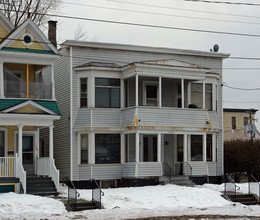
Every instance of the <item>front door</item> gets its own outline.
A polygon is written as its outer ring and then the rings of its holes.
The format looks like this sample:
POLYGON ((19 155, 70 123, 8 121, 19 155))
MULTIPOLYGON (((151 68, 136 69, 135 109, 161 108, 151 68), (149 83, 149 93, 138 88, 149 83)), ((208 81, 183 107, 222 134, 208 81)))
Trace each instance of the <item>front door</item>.
POLYGON ((27 176, 29 174, 34 174, 34 136, 32 135, 25 135, 27 136, 23 136, 23 144, 22 142, 23 148, 23 160, 22 158, 24 170, 27 172, 27 176))
POLYGON ((144 135, 143 138, 143 161, 146 162, 157 162, 157 136, 155 135, 144 135))

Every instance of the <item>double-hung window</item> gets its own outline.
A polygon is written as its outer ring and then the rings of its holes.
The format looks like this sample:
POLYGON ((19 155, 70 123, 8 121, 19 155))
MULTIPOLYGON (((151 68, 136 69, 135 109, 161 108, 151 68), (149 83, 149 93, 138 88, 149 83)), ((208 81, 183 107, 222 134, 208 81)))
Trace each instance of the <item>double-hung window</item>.
POLYGON ((115 163, 120 163, 121 159, 120 158, 121 153, 120 152, 120 134, 95 134, 95 163, 97 164, 101 164, 108 163, 106 164, 115 163))
POLYGON ((88 162, 88 134, 80 134, 80 163, 83 164, 87 164, 88 162))
POLYGON ((87 107, 87 78, 80 78, 80 107, 87 107))
MULTIPOLYGON (((203 84, 201 83, 191 83, 191 103, 197 105, 197 107, 202 109, 203 105, 203 84)), ((205 86, 205 108, 209 110, 212 110, 212 99, 213 95, 212 90, 212 84, 208 83, 206 83, 205 86)))
POLYGON ((202 161, 203 159, 203 136, 201 135, 191 135, 191 161, 202 161))
POLYGON ((120 108, 120 79, 108 78, 95 78, 95 107, 104 108, 120 108))
POLYGON ((5 149, 4 151, 5 147, 5 132, 4 131, 0 131, 0 157, 4 157, 5 155, 5 149))

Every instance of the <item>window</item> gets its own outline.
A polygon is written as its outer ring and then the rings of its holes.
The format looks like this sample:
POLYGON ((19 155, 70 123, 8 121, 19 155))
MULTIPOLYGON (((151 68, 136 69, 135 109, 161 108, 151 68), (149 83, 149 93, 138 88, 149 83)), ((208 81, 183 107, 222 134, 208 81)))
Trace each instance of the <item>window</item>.
POLYGON ((95 137, 95 162, 96 164, 115 163, 119 163, 121 162, 120 157, 121 153, 120 152, 120 134, 96 134, 95 137))
MULTIPOLYGON (((203 84, 201 83, 191 83, 191 104, 193 104, 197 105, 197 107, 202 109, 203 105, 203 84)), ((212 84, 206 83, 205 86, 205 108, 209 110, 212 110, 212 84)))
POLYGON ((183 135, 177 135, 177 160, 178 162, 182 162, 183 160, 183 135))
POLYGON ((83 164, 87 164, 88 162, 88 134, 81 134, 80 137, 80 163, 83 164))
POLYGON ((104 78, 95 78, 95 107, 106 108, 120 108, 120 79, 104 78))
POLYGON ((236 129, 236 117, 233 116, 232 119, 232 123, 231 121, 232 125, 232 129, 236 129))
POLYGON ((144 82, 143 85, 143 104, 146 106, 157 106, 158 104, 158 83, 156 82, 144 82))
POLYGON ((5 155, 5 132, 4 131, 0 131, 0 157, 4 157, 5 155))
POLYGON ((157 136, 153 135, 144 135, 143 140, 143 162, 157 162, 157 136))
POLYGON ((203 159, 203 136, 201 135, 191 135, 191 161, 202 161, 203 159))
POLYGON ((248 117, 244 117, 244 125, 245 127, 248 123, 248 117))
POLYGON ((212 139, 212 134, 207 134, 206 137, 207 149, 206 147, 207 155, 207 161, 212 161, 213 144, 212 139))
POLYGON ((80 107, 87 107, 87 78, 80 78, 80 107))

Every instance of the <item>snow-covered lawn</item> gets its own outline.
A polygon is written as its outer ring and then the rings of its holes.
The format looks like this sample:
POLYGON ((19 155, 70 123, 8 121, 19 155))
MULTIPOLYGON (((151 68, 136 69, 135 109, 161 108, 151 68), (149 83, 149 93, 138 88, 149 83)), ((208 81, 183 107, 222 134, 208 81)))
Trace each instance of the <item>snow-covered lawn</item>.
MULTIPOLYGON (((105 194, 102 198, 102 203, 105 209, 99 210, 88 210, 80 212, 67 212, 61 201, 50 198, 28 195, 24 195, 12 193, 0 194, 0 219, 89 219, 134 219, 140 217, 169 216, 199 216, 211 215, 215 216, 219 215, 238 216, 255 216, 260 218, 260 206, 246 206, 230 202, 221 197, 221 192, 223 189, 223 185, 206 184, 202 186, 190 187, 183 187, 170 184, 163 186, 159 185, 155 186, 125 188, 103 189, 105 194)), ((79 190, 81 199, 91 200, 91 190, 79 190)), ((61 187, 61 196, 67 197, 67 187, 61 187)), ((240 185, 242 191, 247 191, 247 184, 240 185)))

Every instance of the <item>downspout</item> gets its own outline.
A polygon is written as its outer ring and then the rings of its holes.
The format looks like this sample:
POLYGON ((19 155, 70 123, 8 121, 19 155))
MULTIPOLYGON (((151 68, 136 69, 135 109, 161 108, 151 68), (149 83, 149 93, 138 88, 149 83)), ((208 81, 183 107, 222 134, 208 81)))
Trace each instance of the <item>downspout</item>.
POLYGON ((72 99, 73 94, 72 93, 72 79, 73 81, 72 74, 72 70, 73 72, 72 65, 73 60, 72 57, 72 45, 70 48, 70 177, 71 181, 73 181, 72 176, 73 178, 73 163, 72 159, 73 157, 73 153, 72 136, 73 138, 72 131, 72 112, 73 108, 72 99))
POLYGON ((27 99, 29 99, 29 64, 27 64, 27 99))

